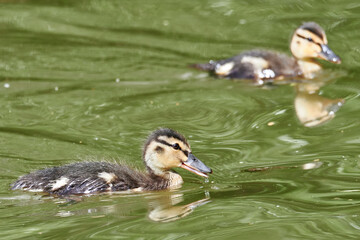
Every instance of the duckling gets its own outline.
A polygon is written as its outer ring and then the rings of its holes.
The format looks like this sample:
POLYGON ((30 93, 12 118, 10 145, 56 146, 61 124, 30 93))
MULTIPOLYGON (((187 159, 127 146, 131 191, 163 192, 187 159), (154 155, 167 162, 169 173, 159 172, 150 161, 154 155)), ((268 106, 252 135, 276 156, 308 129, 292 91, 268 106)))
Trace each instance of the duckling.
POLYGON ((336 64, 340 64, 341 60, 327 45, 328 42, 324 31, 319 25, 314 22, 306 22, 295 30, 291 40, 290 47, 293 57, 290 57, 284 54, 263 50, 250 50, 228 59, 217 61, 212 60, 208 63, 204 64, 195 64, 191 66, 201 70, 209 71, 217 76, 226 78, 247 79, 254 79, 257 83, 261 84, 265 81, 274 80, 279 80, 293 78, 300 78, 313 79, 318 71, 321 70, 321 66, 315 59, 322 59, 336 64))
POLYGON ((147 173, 136 171, 126 166, 107 162, 80 162, 57 167, 48 168, 31 173, 21 177, 11 185, 13 190, 18 189, 39 192, 43 192, 54 195, 62 196, 80 194, 89 194, 105 192, 114 192, 131 190, 138 191, 143 191, 172 189, 180 187, 183 182, 182 177, 177 173, 170 169, 178 167, 182 168, 203 177, 207 177, 213 171, 192 154, 190 146, 183 135, 171 129, 166 128, 162 128, 153 132, 148 138, 144 146, 143 153, 143 159, 147 169, 147 173))

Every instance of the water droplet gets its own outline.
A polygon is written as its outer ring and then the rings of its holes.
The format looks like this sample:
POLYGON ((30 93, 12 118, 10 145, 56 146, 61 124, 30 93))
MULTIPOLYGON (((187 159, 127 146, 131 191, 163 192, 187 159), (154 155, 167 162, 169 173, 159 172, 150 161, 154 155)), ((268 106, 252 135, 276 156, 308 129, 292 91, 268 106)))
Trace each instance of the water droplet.
POLYGON ((205 194, 206 198, 210 198, 210 193, 207 191, 205 191, 205 194))

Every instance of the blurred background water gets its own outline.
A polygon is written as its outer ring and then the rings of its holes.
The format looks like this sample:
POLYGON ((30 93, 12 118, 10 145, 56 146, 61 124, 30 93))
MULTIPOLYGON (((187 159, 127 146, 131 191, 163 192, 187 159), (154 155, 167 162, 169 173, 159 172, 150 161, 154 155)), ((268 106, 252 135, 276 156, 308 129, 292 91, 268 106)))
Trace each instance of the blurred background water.
POLYGON ((263 0, 250 1, 220 0, 185 1, 142 0, 120 1, 107 0, 67 1, 63 0, 23 1, 1 1, 0 6, 0 239, 124 239, 220 239, 358 239, 360 227, 360 159, 359 82, 360 64, 359 23, 360 3, 354 0, 335 1, 263 0), (186 182, 179 191, 132 194, 119 194, 84 197, 70 201, 37 194, 9 190, 9 185, 18 177, 36 169, 90 159, 112 159, 142 169, 141 148, 145 138, 151 131, 161 126, 171 127, 184 134, 190 142, 194 153, 215 172, 208 181, 179 169, 186 182), (341 98, 346 101, 333 120, 316 127, 305 127, 296 117, 294 103, 296 92, 293 86, 255 87, 245 81, 233 81, 217 79, 187 67, 188 64, 229 57, 241 51, 254 48, 266 48, 290 54, 289 41, 294 29, 305 21, 316 21, 325 29, 331 49, 342 58, 343 63, 339 66, 323 63, 330 81, 318 91, 321 97, 332 99, 341 98), (188 209, 178 221, 158 222, 152 216, 155 211, 173 206, 188 209), (196 209, 190 204, 200 201, 196 209))

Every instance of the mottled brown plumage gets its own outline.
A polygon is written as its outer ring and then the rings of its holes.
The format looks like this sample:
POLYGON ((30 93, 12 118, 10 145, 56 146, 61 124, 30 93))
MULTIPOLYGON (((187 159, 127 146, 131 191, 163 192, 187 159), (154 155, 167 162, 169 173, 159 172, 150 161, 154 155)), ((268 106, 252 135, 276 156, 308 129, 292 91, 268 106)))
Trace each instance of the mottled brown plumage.
POLYGON ((147 168, 147 172, 142 172, 136 171, 126 166, 108 162, 80 162, 57 167, 48 168, 31 173, 20 178, 11 185, 13 190, 18 189, 39 192, 43 192, 55 195, 62 196, 77 194, 90 194, 102 192, 113 192, 131 190, 141 191, 158 190, 180 187, 182 183, 182 179, 180 175, 170 169, 178 166, 207 178, 207 173, 213 172, 192 154, 189 145, 184 137, 172 129, 162 128, 153 132, 145 143, 143 156, 145 164, 147 168))
POLYGON ((208 71, 217 76, 226 78, 247 79, 254 79, 260 84, 266 81, 273 80, 278 80, 296 78, 305 78, 309 79, 314 78, 315 75, 321 68, 320 64, 315 61, 316 58, 326 60, 335 63, 341 63, 340 58, 331 51, 327 44, 326 36, 324 30, 317 24, 313 22, 307 22, 297 28, 293 35, 290 46, 293 57, 283 54, 271 51, 263 50, 254 50, 246 51, 238 55, 228 59, 216 61, 211 61, 205 64, 195 64, 190 66, 201 70, 208 71))
POLYGON ((212 61, 207 64, 198 64, 194 67, 201 69, 204 69, 210 71, 216 75, 228 78, 245 79, 265 79, 267 78, 272 79, 277 77, 275 76, 294 77, 301 76, 302 73, 295 59, 284 54, 278 53, 273 51, 259 50, 254 50, 246 51, 238 55, 228 59, 217 61, 216 62, 212 61), (266 61, 261 62, 269 65, 265 68, 261 67, 261 76, 256 70, 256 63, 257 59, 262 59, 266 61), (235 64, 231 69, 224 74, 219 74, 219 69, 226 64, 232 62, 235 64), (267 71, 263 72, 264 68, 273 71, 268 73, 268 77, 266 76, 266 72, 267 71), (248 61, 243 61, 247 59, 248 57, 248 61))

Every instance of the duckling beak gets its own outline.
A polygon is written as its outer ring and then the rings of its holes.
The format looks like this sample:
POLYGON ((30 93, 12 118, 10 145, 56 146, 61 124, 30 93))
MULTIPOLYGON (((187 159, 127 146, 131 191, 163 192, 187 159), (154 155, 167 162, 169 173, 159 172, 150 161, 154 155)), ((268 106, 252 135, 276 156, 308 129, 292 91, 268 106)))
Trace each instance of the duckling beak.
POLYGON ((336 64, 340 64, 341 62, 341 61, 340 57, 335 54, 326 44, 321 44, 321 51, 319 55, 319 57, 323 59, 331 62, 336 64))
POLYGON ((187 161, 182 163, 180 166, 180 167, 196 174, 203 177, 208 177, 208 173, 212 174, 212 170, 208 167, 202 162, 198 159, 191 153, 190 154, 189 152, 187 161))

